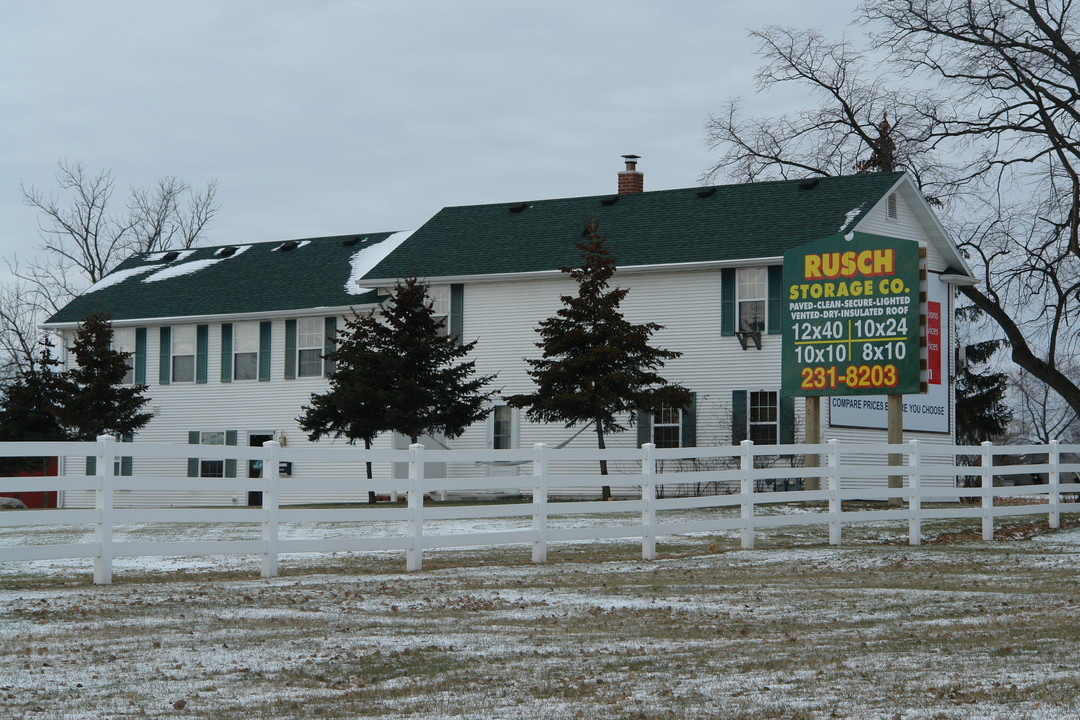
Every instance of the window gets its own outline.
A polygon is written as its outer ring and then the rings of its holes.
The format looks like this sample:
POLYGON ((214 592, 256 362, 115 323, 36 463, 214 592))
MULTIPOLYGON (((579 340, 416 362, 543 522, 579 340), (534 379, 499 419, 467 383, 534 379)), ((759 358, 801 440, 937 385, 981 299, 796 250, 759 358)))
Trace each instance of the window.
POLYGON ((779 435, 779 424, 778 393, 773 391, 750 391, 749 396, 749 439, 756 444, 777 444, 779 435))
POLYGON ((767 271, 765 267, 746 267, 737 269, 737 330, 741 332, 764 332, 766 328, 766 304, 768 296, 768 286, 767 271))
POLYGON ((498 450, 513 449, 514 445, 513 428, 514 411, 510 406, 500 405, 495 407, 492 413, 492 448, 498 450))
POLYGON ((297 376, 302 377, 317 377, 323 374, 322 356, 324 352, 325 337, 324 332, 324 318, 300 318, 297 322, 297 376))
POLYGON ((444 336, 448 335, 450 331, 449 326, 449 318, 451 310, 451 295, 450 286, 433 286, 428 288, 428 300, 432 303, 433 311, 433 317, 436 322, 440 322, 439 335, 444 336))
POLYGON ((195 382, 196 334, 196 326, 192 325, 173 327, 172 338, 171 373, 173 382, 195 382))
POLYGON ((682 417, 683 413, 680 409, 662 406, 660 410, 653 415, 652 441, 658 448, 672 448, 681 446, 682 430, 682 417))
MULTIPOLYGON (((220 478, 225 477, 225 460, 200 460, 199 465, 199 477, 208 478, 220 478)), ((213 431, 211 432, 200 432, 200 445, 225 445, 225 433, 213 431)))
POLYGON ((128 353, 127 364, 127 371, 121 384, 130 385, 135 383, 136 337, 136 332, 134 328, 114 328, 113 333, 112 347, 113 351, 120 353, 128 353))
POLYGON ((233 334, 234 351, 233 355, 234 375, 234 380, 254 380, 258 379, 259 369, 260 327, 258 322, 243 322, 234 324, 233 334))

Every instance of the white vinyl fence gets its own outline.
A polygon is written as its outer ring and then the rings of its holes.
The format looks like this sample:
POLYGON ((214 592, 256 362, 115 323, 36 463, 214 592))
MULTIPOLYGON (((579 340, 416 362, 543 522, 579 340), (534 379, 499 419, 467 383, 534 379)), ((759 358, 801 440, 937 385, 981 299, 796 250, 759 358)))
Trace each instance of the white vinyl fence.
POLYGON ((617 538, 641 539, 642 559, 655 559, 657 537, 697 532, 740 531, 742 548, 753 548, 757 528, 807 524, 828 524, 830 544, 840 544, 843 524, 862 521, 907 521, 910 544, 919 545, 923 520, 947 518, 981 518, 983 540, 993 540, 994 518, 1007 515, 1047 514, 1051 527, 1058 527, 1062 511, 1080 512, 1080 463, 1062 461, 1080 456, 1080 445, 980 446, 929 445, 915 440, 900 445, 828 442, 820 445, 755 446, 747 440, 741 446, 658 449, 650 444, 638 449, 557 449, 541 444, 526 450, 429 450, 417 444, 406 450, 364 450, 360 448, 284 448, 272 441, 262 447, 200 446, 201 458, 262 461, 263 479, 117 476, 118 457, 185 459, 190 446, 142 443, 118 444, 110 436, 91 443, 0 443, 0 457, 97 456, 97 476, 0 478, 0 493, 55 491, 93 491, 96 508, 0 512, 0 527, 26 527, 25 541, 32 539, 32 527, 64 525, 94 526, 94 541, 80 544, 21 544, 0 547, 0 562, 93 557, 95 584, 111 583, 114 557, 261 555, 263 577, 275 577, 282 553, 402 551, 408 571, 420 570, 426 549, 517 544, 531 544, 533 562, 545 563, 549 543, 617 538), (306 490, 344 494, 386 490, 387 480, 297 480, 279 477, 279 463, 355 463, 360 479, 366 463, 408 463, 407 506, 281 506, 279 494, 300 482, 306 490), (117 508, 118 491, 171 492, 180 486, 193 491, 262 491, 261 508, 117 508), (261 539, 163 542, 114 541, 114 529, 125 524, 222 523, 261 527, 261 539), (396 525, 397 532, 362 537, 286 538, 278 531, 282 522, 396 525), (513 518, 521 524, 513 530, 443 534, 425 533, 447 520, 483 520, 513 518), (452 505, 428 501, 455 493, 512 489, 533 501, 452 505), (667 482, 716 484, 732 489, 732 493, 695 497, 658 497, 657 486, 667 482), (559 471, 562 464, 574 467, 601 459, 636 464, 640 472, 605 476, 559 471), (628 499, 605 502, 583 500, 553 502, 564 488, 603 485, 628 499), (425 463, 476 467, 476 477, 425 477, 425 463), (814 502, 796 515, 756 514, 756 505, 814 502), (693 520, 675 517, 675 510, 740 508, 740 512, 693 520), (821 478, 821 490, 768 490, 789 479, 821 478), (613 515, 612 520, 629 524, 551 523, 551 518, 613 515), (492 463, 519 463, 523 473, 514 477, 487 477, 492 463), (843 510, 842 500, 903 500, 874 509, 843 510), (995 498, 1006 495, 1038 498, 1036 505, 995 505, 995 498), (877 478, 879 488, 844 487, 844 478, 877 478), (1000 486, 1010 478, 1035 478, 1040 484, 1000 486), (821 467, 801 467, 806 453, 819 454, 821 467), (924 475, 954 480, 950 485, 924 485, 924 475), (900 451, 904 466, 887 465, 885 458, 900 451), (886 487, 889 476, 902 476, 904 487, 886 487), (657 468, 677 465, 686 471, 660 474, 657 468), (958 504, 964 498, 977 498, 977 504, 958 504))

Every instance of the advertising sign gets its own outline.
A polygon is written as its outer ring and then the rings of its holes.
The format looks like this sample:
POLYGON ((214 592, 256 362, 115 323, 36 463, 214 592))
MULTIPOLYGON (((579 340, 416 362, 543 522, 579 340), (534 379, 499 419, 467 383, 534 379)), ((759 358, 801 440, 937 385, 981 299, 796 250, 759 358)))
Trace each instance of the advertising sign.
MULTIPOLYGON (((935 273, 929 273, 927 280, 928 295, 926 332, 929 381, 926 394, 905 395, 903 399, 903 429, 909 431, 948 433, 950 429, 950 413, 949 351, 951 340, 948 334, 949 288, 935 273)), ((829 425, 853 427, 886 429, 887 425, 887 401, 884 395, 855 397, 835 396, 829 400, 829 425)))
POLYGON ((919 245, 915 242, 860 233, 851 233, 823 239, 788 251, 784 254, 782 350, 782 393, 789 396, 815 396, 918 393, 920 389, 919 245))

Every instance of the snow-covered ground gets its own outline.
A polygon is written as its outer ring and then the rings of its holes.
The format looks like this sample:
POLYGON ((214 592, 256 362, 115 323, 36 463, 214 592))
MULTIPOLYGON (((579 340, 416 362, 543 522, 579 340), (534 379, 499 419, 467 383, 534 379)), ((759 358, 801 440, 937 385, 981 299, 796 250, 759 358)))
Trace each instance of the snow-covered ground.
MULTIPOLYGON (((298 555, 284 557, 281 578, 258 579, 258 558, 118 558, 115 585, 89 585, 89 559, 0 565, 0 717, 76 720, 137 717, 248 718, 619 718, 902 718, 1059 720, 1080 717, 1080 631, 1074 617, 1080 592, 1080 530, 1061 530, 1031 540, 905 547, 905 524, 873 523, 854 528, 844 547, 828 547, 822 527, 762 533, 757 550, 740 551, 733 533, 665 539, 659 561, 638 561, 634 542, 587 542, 553 546, 550 565, 531 565, 527 548, 469 548, 428 553, 425 572, 404 574, 401 553, 298 555)), ((169 536, 247 537, 255 528, 200 526, 171 526, 169 536)), ((318 524, 284 529, 292 537, 362 531, 357 527, 318 524)), ((141 540, 157 539, 161 527, 128 526, 120 534, 141 540)), ((429 532, 467 532, 472 523, 447 522, 429 532)), ((79 531, 55 528, 53 541, 71 541, 79 531)), ((0 543, 18 541, 10 528, 0 533, 0 543)))

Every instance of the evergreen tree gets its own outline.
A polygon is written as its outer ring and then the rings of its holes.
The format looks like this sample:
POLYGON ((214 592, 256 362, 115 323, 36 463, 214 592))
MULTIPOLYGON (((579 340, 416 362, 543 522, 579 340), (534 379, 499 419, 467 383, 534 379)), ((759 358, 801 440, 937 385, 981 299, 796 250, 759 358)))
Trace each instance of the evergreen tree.
MULTIPOLYGON (((6 387, 4 395, 0 400, 0 442, 33 442, 65 440, 70 438, 57 418, 57 409, 71 391, 63 374, 55 371, 59 364, 52 354, 52 343, 46 339, 41 342, 42 346, 37 361, 33 367, 19 374, 13 382, 6 387)), ((35 457, 0 458, 0 476, 45 469, 48 458, 35 457)))
MULTIPOLYGON (((303 408, 303 414, 297 419, 301 429, 307 433, 310 441, 315 442, 324 436, 343 437, 351 444, 361 440, 366 449, 370 449, 373 441, 378 434, 388 429, 389 409, 395 400, 388 390, 390 386, 384 348, 390 345, 389 328, 381 323, 373 312, 365 314, 354 314, 338 332, 335 349, 325 357, 334 364, 334 369, 328 377, 329 389, 326 393, 312 395, 311 404, 303 408)), ((370 461, 366 465, 367 479, 372 479, 372 465, 370 461)), ((375 504, 375 491, 369 491, 369 503, 375 504)))
POLYGON ((986 370, 979 372, 976 366, 986 363, 1004 343, 999 340, 990 340, 965 345, 966 362, 959 362, 955 387, 956 401, 956 433, 957 443, 963 445, 977 445, 988 440, 994 440, 1004 435, 1013 415, 1012 411, 1005 402, 1009 378, 1007 373, 986 370))
MULTIPOLYGON (((543 352, 540 359, 526 359, 537 390, 531 393, 515 395, 507 399, 508 404, 525 409, 529 420, 545 422, 563 422, 567 428, 582 422, 593 422, 599 449, 605 449, 605 435, 626 430, 618 417, 627 412, 633 424, 638 410, 658 411, 661 406, 684 409, 690 402, 690 393, 683 387, 670 384, 656 372, 668 360, 678 358, 682 353, 651 347, 649 343, 652 334, 663 327, 655 323, 633 324, 624 318, 618 307, 629 291, 621 288, 609 289, 609 283, 616 270, 615 263, 605 246, 606 239, 598 234, 598 224, 591 220, 586 226, 586 238, 576 245, 584 257, 580 267, 559 269, 578 283, 577 296, 561 296, 563 305, 554 317, 543 320, 537 329, 541 339, 536 345, 543 352)), ((607 461, 600 461, 601 475, 607 475, 607 461)), ((605 485, 602 490, 604 499, 610 498, 610 487, 605 485)))
POLYGON ((76 365, 64 374, 71 392, 62 402, 57 415, 74 440, 90 441, 103 434, 111 434, 120 438, 131 435, 148 423, 152 415, 141 411, 148 400, 144 395, 147 385, 126 386, 122 384, 128 371, 130 354, 112 350, 113 333, 111 324, 101 313, 92 313, 79 325, 72 347, 68 348, 75 358, 76 365))
POLYGON ((488 415, 487 405, 494 392, 482 390, 495 376, 475 376, 475 361, 464 361, 477 342, 463 343, 443 331, 443 320, 436 317, 427 295, 427 286, 413 277, 397 284, 380 315, 368 314, 351 318, 339 335, 338 346, 325 357, 337 363, 329 378, 330 388, 326 393, 312 396, 312 402, 297 421, 312 441, 326 435, 364 441, 367 448, 378 433, 396 432, 417 443, 419 436, 441 434, 450 439, 460 436, 470 425, 488 415))

